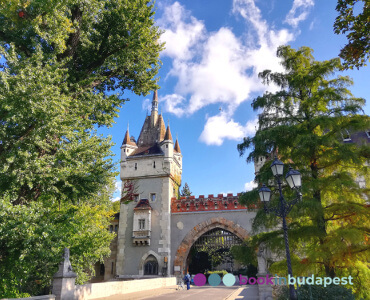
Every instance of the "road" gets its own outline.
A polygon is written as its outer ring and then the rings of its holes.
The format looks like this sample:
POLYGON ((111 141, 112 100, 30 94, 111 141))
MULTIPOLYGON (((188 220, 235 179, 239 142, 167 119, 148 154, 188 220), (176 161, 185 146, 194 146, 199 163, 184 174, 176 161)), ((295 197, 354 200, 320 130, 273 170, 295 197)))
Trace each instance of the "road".
POLYGON ((136 300, 140 299, 151 300, 202 300, 206 299, 210 300, 223 300, 246 299, 251 300, 258 299, 258 286, 243 287, 237 286, 228 287, 222 286, 214 287, 207 285, 202 287, 192 286, 190 290, 176 290, 176 286, 162 288, 151 290, 120 295, 116 295, 104 298, 99 298, 99 300, 136 300))

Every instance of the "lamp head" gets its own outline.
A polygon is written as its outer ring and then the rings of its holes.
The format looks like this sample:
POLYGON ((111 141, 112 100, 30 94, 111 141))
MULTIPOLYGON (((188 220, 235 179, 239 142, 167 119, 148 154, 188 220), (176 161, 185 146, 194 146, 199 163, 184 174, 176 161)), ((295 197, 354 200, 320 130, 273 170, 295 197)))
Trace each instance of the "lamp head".
POLYGON ((289 170, 287 174, 286 175, 286 180, 288 183, 290 187, 290 188, 294 189, 295 188, 300 188, 301 186, 301 175, 299 171, 295 170, 290 167, 289 166, 289 170))
POLYGON ((263 185, 259 190, 259 196, 261 201, 264 202, 269 202, 271 197, 271 190, 267 187, 266 186, 264 183, 263 185))
POLYGON ((271 169, 274 176, 279 176, 283 175, 283 171, 284 163, 279 160, 278 159, 276 156, 272 164, 271 165, 271 169))

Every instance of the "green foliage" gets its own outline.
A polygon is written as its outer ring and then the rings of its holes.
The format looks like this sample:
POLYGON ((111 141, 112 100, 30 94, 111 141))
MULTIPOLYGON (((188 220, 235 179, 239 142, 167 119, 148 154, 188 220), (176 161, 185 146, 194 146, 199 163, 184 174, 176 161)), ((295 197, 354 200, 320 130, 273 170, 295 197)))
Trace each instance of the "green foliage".
POLYGON ((121 205, 120 201, 114 201, 112 204, 112 210, 115 214, 116 213, 120 212, 120 203, 121 205))
POLYGON ((181 196, 192 196, 192 193, 187 183, 185 183, 185 184, 181 191, 181 196))
MULTIPOLYGON (((237 146, 242 156, 248 148, 253 148, 246 158, 249 163, 263 157, 271 158, 271 153, 278 153, 279 159, 285 162, 285 173, 289 165, 301 172, 303 184, 302 188, 303 200, 294 207, 288 216, 289 230, 289 240, 292 252, 293 274, 304 276, 311 273, 328 276, 353 276, 355 279, 352 287, 359 297, 369 288, 366 278, 368 271, 365 267, 369 260, 369 244, 367 240, 369 233, 369 214, 364 197, 369 191, 368 185, 364 187, 359 186, 355 180, 361 177, 369 182, 368 164, 369 154, 369 147, 366 141, 356 143, 343 143, 343 136, 348 132, 366 131, 370 126, 370 118, 361 111, 366 100, 352 96, 348 88, 352 83, 351 79, 342 75, 333 76, 341 67, 339 59, 320 62, 314 60, 310 49, 306 47, 295 50, 288 47, 279 47, 277 55, 281 58, 285 73, 276 73, 266 70, 259 74, 265 84, 276 84, 281 89, 274 93, 268 92, 252 101, 253 110, 263 111, 259 114, 259 127, 254 137, 245 138, 243 143, 237 146)), ((256 230, 262 226, 274 229, 257 235, 251 240, 252 245, 265 244, 281 257, 285 257, 282 231, 279 227, 276 216, 267 214, 261 209, 254 220, 253 228, 256 230)), ((269 158, 256 177, 256 182, 267 183, 275 195, 278 191, 272 185, 274 181, 270 167, 271 162, 269 158)), ((256 190, 242 194, 241 200, 246 203, 260 205, 256 190)), ((287 186, 283 186, 285 199, 293 199, 295 195, 287 186)), ((286 264, 276 262, 274 269, 280 273, 286 272, 286 264)), ((271 205, 276 205, 277 197, 273 197, 271 205)))
POLYGON ((235 260, 244 265, 251 265, 249 264, 257 265, 257 260, 256 251, 251 245, 251 244, 246 242, 242 245, 235 245, 231 247, 231 252, 235 260))
POLYGON ((57 205, 46 207, 38 202, 34 202, 27 206, 14 206, 7 201, 1 199, 0 206, 0 277, 2 281, 0 288, 0 297, 18 297, 19 292, 26 292, 32 295, 36 295, 51 285, 52 277, 57 270, 58 263, 60 262, 64 247, 70 248, 72 268, 78 274, 77 283, 81 284, 90 278, 94 271, 94 264, 110 254, 109 244, 114 236, 108 230, 110 212, 107 205, 96 205, 88 204, 63 206, 59 209, 57 205))
MULTIPOLYGON (((330 285, 325 287, 318 285, 303 285, 298 287, 298 299, 303 300, 321 299, 330 300, 344 299, 349 300, 354 300, 355 298, 351 290, 345 288, 345 287, 338 285, 330 285)), ((276 300, 285 300, 289 299, 289 289, 287 286, 283 286, 279 289, 279 293, 277 296, 276 300)))
POLYGON ((344 66, 346 69, 356 67, 366 66, 367 61, 370 57, 370 39, 369 35, 370 29, 370 24, 369 20, 370 16, 370 2, 367 0, 339 0, 336 9, 339 14, 336 19, 334 25, 334 32, 337 34, 346 34, 348 42, 341 50, 339 56, 344 59, 344 66))
POLYGON ((93 272, 93 265, 110 254, 109 245, 113 235, 106 231, 112 213, 110 200, 115 172, 111 156, 111 139, 97 134, 96 127, 111 126, 125 100, 123 96, 125 90, 130 90, 139 95, 146 94, 151 90, 158 88, 155 77, 160 66, 159 53, 163 46, 159 41, 160 31, 154 24, 154 5, 151 1, 127 0, 98 1, 54 0, 6 1, 0 0, 0 135, 0 276, 1 280, 0 293, 11 298, 28 294, 34 295, 49 286, 64 247, 70 247, 72 266, 78 275, 77 283, 85 282, 93 272))
POLYGON ((119 0, 107 2, 94 0, 86 2, 70 1, 19 1, 1 1, 0 10, 0 54, 6 62, 0 68, 0 164, 2 169, 0 173, 0 192, 16 205, 36 200, 77 202, 86 199, 107 185, 113 169, 110 149, 111 139, 96 135, 95 126, 111 126, 124 100, 121 96, 126 88, 138 94, 145 94, 157 87, 155 78, 159 65, 159 52, 164 46, 158 42, 160 31, 154 25, 152 4, 148 1, 133 1, 119 0), (111 93, 117 89, 121 89, 121 95, 111 93), (19 10, 25 13, 23 19, 18 16, 19 10))
POLYGON ((218 270, 216 271, 207 271, 207 274, 218 274, 221 278, 225 275, 229 273, 225 270, 218 270))

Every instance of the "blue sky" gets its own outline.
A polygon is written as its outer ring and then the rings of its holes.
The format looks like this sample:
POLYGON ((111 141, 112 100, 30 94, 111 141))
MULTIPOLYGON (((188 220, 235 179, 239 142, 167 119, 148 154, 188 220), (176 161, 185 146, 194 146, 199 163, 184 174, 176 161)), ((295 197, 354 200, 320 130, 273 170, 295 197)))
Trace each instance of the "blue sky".
MULTIPOLYGON (((166 48, 161 55, 163 65, 159 73, 159 110, 162 111, 165 122, 169 121, 173 137, 178 136, 183 158, 183 183, 188 182, 193 195, 227 193, 237 193, 253 187, 254 171, 253 164, 247 164, 244 157, 239 157, 236 147, 244 136, 253 136, 255 130, 257 114, 251 107, 251 101, 268 89, 272 92, 276 87, 262 85, 256 74, 266 69, 277 71, 283 71, 276 56, 276 47, 287 44, 295 48, 307 46, 313 49, 315 60, 327 60, 338 56, 340 49, 346 44, 346 37, 333 34, 333 25, 336 15, 335 6, 337 1, 297 0, 282 1, 272 0, 218 0, 184 1, 157 0, 155 20, 160 28, 164 30, 162 41, 166 42, 166 48)), ((131 99, 123 107, 113 127, 108 130, 104 130, 104 134, 109 134, 116 144, 112 149, 116 155, 114 159, 118 162, 120 157, 120 148, 128 122, 131 135, 138 137, 153 95, 140 97, 128 92, 124 95, 131 99)), ((347 71, 343 73, 353 78, 355 84, 351 89, 355 96, 369 99, 370 67, 364 67, 359 70, 347 71)), ((119 197, 120 183, 117 179, 117 189, 113 198, 119 197)), ((370 105, 366 104, 365 112, 369 115, 370 105)))

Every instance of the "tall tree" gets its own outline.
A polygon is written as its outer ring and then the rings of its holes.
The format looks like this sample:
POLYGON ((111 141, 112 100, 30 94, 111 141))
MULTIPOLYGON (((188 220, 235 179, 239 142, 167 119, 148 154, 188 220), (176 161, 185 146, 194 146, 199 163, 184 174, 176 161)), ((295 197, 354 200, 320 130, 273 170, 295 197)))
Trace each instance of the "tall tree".
MULTIPOLYGON (((331 75, 342 67, 338 58, 325 61, 315 61, 309 48, 303 47, 297 50, 286 46, 278 48, 277 55, 281 60, 286 72, 276 73, 266 70, 259 74, 265 84, 273 84, 280 88, 276 93, 267 92, 253 101, 252 106, 254 110, 262 111, 259 115, 259 127, 254 137, 245 138, 243 143, 238 145, 238 150, 242 156, 248 148, 252 149, 247 158, 250 163, 263 156, 268 157, 277 151, 280 159, 302 173, 303 177, 303 200, 293 208, 289 216, 290 229, 289 237, 293 251, 293 271, 295 275, 305 275, 312 273, 327 276, 355 276, 355 291, 363 296, 368 285, 369 270, 367 266, 369 259, 369 246, 367 239, 370 232, 369 225, 369 213, 365 200, 370 188, 357 185, 356 180, 362 175, 368 178, 368 162, 370 151, 366 140, 362 143, 344 143, 343 139, 349 132, 364 131, 370 127, 370 118, 361 111, 366 100, 354 97, 348 89, 352 82, 349 77, 331 75)), ((254 239, 254 244, 265 243, 278 253, 284 247, 281 229, 257 235, 254 239)), ((260 210, 254 221, 254 229, 262 226, 277 228, 276 218, 260 210)), ((269 160, 261 169, 256 178, 256 182, 273 183, 269 160)), ((242 200, 249 204, 258 202, 257 189, 243 195, 242 200)), ((286 272, 286 263, 274 264, 281 272, 286 272)), ((286 190, 287 197, 293 196, 291 191, 286 190)))
POLYGON ((341 50, 339 55, 344 61, 344 67, 348 69, 349 68, 365 66, 370 57, 370 1, 366 0, 339 0, 336 9, 339 14, 336 19, 334 25, 334 32, 337 34, 346 34, 348 42, 341 50))
POLYGON ((124 0, 102 1, 95 0, 87 1, 20 1, 1 1, 0 10, 0 54, 5 61, 0 67, 0 164, 3 169, 0 175, 0 193, 7 195, 15 205, 37 200, 58 199, 72 201, 90 196, 107 184, 107 178, 111 176, 113 165, 107 158, 110 154, 110 139, 99 136, 95 133, 96 126, 111 126, 124 100, 122 96, 126 88, 138 94, 145 94, 157 87, 155 78, 159 65, 159 52, 164 46, 158 42, 160 33, 153 20, 153 4, 149 1, 128 1, 124 0))
POLYGON ((149 0, 123 0, 101 1, 54 0, 6 1, 0 0, 0 211, 0 292, 16 297, 22 293, 36 294, 43 287, 48 285, 60 259, 60 250, 64 247, 71 248, 72 267, 78 272, 78 283, 89 278, 83 270, 92 269, 93 264, 109 254, 109 244, 114 235, 107 233, 106 227, 111 217, 109 195, 115 174, 110 139, 97 134, 96 127, 111 126, 124 100, 124 91, 130 90, 139 95, 146 94, 151 90, 158 88, 155 77, 160 66, 159 53, 163 46, 158 40, 161 32, 154 24, 154 4, 149 0))
POLYGON ((187 183, 185 183, 185 184, 181 191, 181 196, 192 196, 192 193, 187 183))

